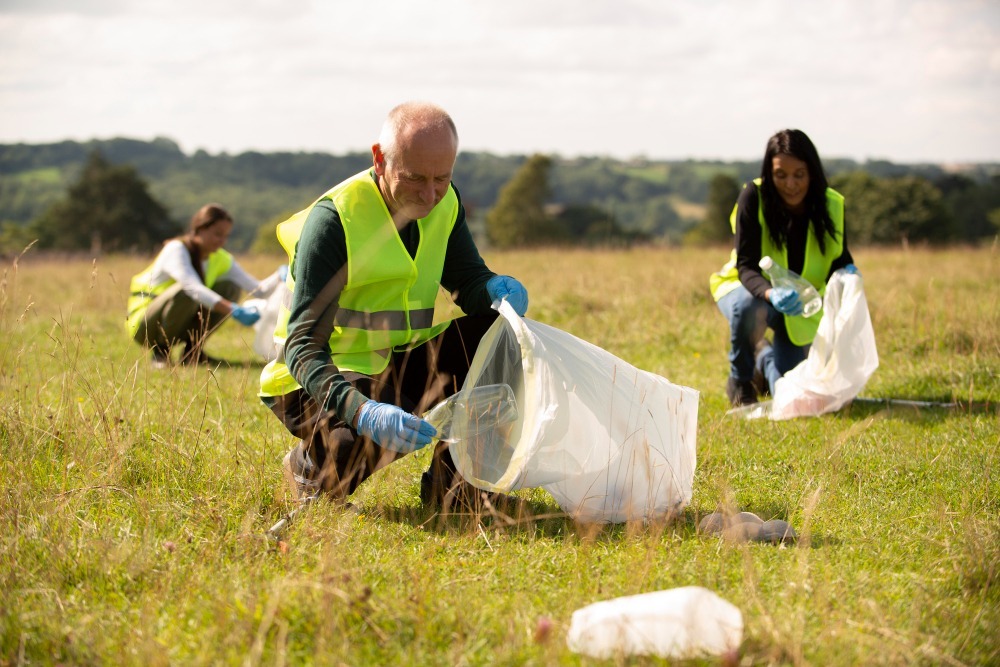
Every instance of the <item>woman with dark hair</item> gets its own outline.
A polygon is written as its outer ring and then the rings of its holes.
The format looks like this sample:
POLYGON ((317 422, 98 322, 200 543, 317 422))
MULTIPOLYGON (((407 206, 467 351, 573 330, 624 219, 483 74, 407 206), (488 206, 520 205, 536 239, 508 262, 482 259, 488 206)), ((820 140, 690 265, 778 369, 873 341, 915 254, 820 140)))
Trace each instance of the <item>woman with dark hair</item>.
POLYGON ((789 129, 778 132, 768 140, 759 178, 745 184, 730 219, 736 240, 729 263, 710 277, 710 286, 717 305, 730 324, 730 373, 725 391, 733 407, 758 401, 758 393, 772 392, 778 379, 805 359, 822 315, 822 310, 805 318, 801 298, 794 288, 775 287, 762 275, 759 263, 763 256, 770 256, 776 264, 802 275, 823 295, 828 279, 838 268, 857 273, 845 239, 844 196, 829 187, 818 152, 809 137, 800 130, 789 129), (767 327, 774 332, 771 343, 764 337, 767 327))
POLYGON ((228 315, 245 326, 252 326, 261 316, 255 309, 242 307, 236 303, 242 291, 258 294, 268 294, 281 281, 280 270, 262 282, 247 273, 223 247, 234 225, 232 216, 218 204, 206 204, 192 216, 188 232, 166 242, 153 263, 131 280, 126 327, 129 335, 138 343, 152 349, 152 364, 162 368, 170 363, 170 349, 179 342, 186 347, 180 361, 189 364, 214 362, 201 350, 206 339, 228 315))

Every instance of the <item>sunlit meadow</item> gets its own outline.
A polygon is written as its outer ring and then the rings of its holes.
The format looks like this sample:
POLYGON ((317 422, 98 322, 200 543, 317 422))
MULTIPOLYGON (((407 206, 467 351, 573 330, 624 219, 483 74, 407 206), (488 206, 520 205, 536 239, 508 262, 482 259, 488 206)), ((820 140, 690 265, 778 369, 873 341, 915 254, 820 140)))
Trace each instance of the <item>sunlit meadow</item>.
MULTIPOLYGON (((375 475, 351 499, 358 512, 320 501, 299 514, 276 542, 265 531, 293 507, 281 480, 279 461, 294 441, 255 396, 261 363, 254 358, 251 331, 227 323, 209 343, 209 353, 232 361, 231 367, 154 369, 123 329, 128 278, 149 260, 124 256, 90 260, 25 256, 4 260, 0 302, 0 664, 191 664, 500 665, 601 664, 569 652, 565 639, 572 611, 594 601, 687 585, 707 587, 741 608, 746 624, 739 664, 995 664, 1000 661, 1000 289, 1000 248, 858 250, 882 363, 857 402, 836 414, 787 422, 742 421, 726 414, 727 326, 708 295, 707 276, 728 257, 727 249, 550 250, 486 255, 492 269, 517 276, 530 288, 530 317, 574 334, 633 364, 701 392, 694 499, 681 517, 667 524, 577 525, 541 490, 520 491, 528 508, 517 516, 440 516, 420 505, 418 478, 430 455, 422 451, 375 475), (800 537, 794 545, 731 543, 696 533, 697 520, 723 506, 790 521, 800 537), (910 407, 890 399, 954 405, 910 407)), ((240 261, 259 276, 274 270, 279 258, 247 257, 240 261)), ((614 664, 659 664, 656 659, 619 656, 614 664)))

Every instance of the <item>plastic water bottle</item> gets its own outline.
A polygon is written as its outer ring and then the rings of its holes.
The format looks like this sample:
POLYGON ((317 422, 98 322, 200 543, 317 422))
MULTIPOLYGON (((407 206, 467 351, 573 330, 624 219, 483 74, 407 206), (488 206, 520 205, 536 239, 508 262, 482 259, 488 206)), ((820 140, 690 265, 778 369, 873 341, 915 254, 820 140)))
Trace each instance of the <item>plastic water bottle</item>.
POLYGON ((767 273, 772 285, 776 287, 794 288, 798 293, 803 306, 803 316, 810 317, 816 313, 822 308, 823 300, 814 286, 807 280, 798 274, 785 268, 778 264, 769 256, 763 256, 759 263, 762 270, 767 273))
POLYGON ((439 403, 424 415, 424 419, 438 430, 438 438, 441 442, 454 443, 483 434, 492 434, 496 429, 516 422, 519 417, 516 400, 512 390, 509 385, 503 384, 477 385, 469 389, 464 389, 439 403))
POLYGON ((721 655, 724 660, 736 658, 743 634, 743 617, 739 609, 713 592, 697 585, 617 598, 595 603, 574 611, 567 637, 568 647, 574 652, 602 659, 633 655, 651 655, 679 660, 721 655))

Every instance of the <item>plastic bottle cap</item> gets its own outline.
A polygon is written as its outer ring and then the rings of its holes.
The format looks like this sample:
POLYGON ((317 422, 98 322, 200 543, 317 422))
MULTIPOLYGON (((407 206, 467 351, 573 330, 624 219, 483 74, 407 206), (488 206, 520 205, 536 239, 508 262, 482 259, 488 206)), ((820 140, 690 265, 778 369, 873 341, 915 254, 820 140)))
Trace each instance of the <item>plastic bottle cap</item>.
POLYGON ((772 269, 774 262, 769 256, 765 256, 760 259, 759 265, 762 269, 767 270, 772 269))

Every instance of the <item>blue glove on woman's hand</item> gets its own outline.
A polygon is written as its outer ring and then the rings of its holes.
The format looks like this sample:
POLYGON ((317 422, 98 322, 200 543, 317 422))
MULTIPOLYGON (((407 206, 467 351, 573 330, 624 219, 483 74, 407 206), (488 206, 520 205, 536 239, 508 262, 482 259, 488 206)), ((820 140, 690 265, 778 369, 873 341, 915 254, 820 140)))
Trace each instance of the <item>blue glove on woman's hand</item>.
POLYGON ((512 277, 503 275, 497 275, 490 279, 486 285, 487 291, 492 301, 497 302, 505 298, 519 316, 523 317, 526 312, 528 305, 528 295, 527 291, 521 283, 512 277))
POLYGON ((787 315, 798 315, 802 313, 804 308, 798 293, 794 288, 782 287, 774 287, 771 290, 769 299, 776 310, 787 315))
POLYGON ((230 314, 238 322, 245 326, 251 326, 257 322, 260 318, 260 313, 256 307, 244 307, 235 304, 230 314))
POLYGON ((431 443, 437 432, 434 426, 420 418, 393 405, 374 401, 368 401, 362 405, 358 413, 357 426, 358 433, 371 439, 381 447, 400 453, 408 453, 419 449, 431 443))

